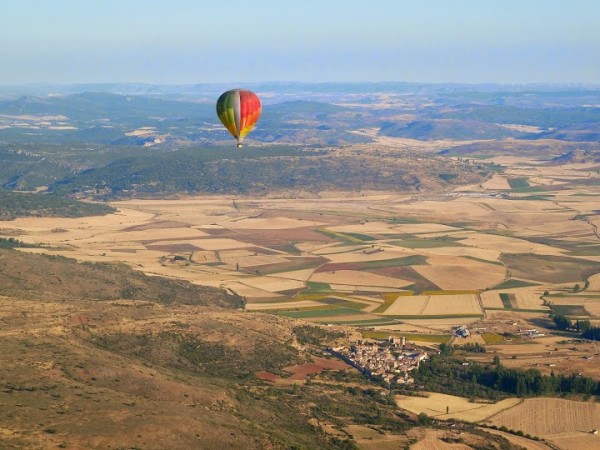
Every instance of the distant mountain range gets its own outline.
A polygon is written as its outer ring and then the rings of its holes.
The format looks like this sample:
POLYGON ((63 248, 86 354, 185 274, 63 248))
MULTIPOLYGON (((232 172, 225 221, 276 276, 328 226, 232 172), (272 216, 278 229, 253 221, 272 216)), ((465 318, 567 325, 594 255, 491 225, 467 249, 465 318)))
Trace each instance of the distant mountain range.
MULTIPOLYGON (((393 178, 379 175, 390 153, 353 152, 352 160, 338 157, 339 149, 349 145, 386 143, 393 150, 393 137, 418 141, 443 141, 447 147, 440 155, 496 154, 500 151, 537 154, 550 159, 577 149, 595 150, 600 140, 600 87, 566 87, 542 85, 516 86, 489 85, 387 83, 259 83, 246 85, 259 93, 263 101, 263 112, 256 128, 249 136, 242 156, 231 152, 233 140, 216 118, 214 103, 219 94, 229 86, 214 84, 208 85, 162 85, 126 84, 0 86, 0 182, 0 186, 9 189, 33 189, 44 185, 63 192, 99 191, 148 193, 163 189, 167 192, 245 192, 275 189, 383 188, 394 185, 393 178), (186 181, 178 180, 178 174, 186 174, 186 181), (267 153, 256 158, 261 148, 267 153), (317 148, 321 155, 311 154, 317 148)), ((394 169, 389 172, 398 177, 397 188, 415 189, 427 182, 433 186, 449 180, 460 180, 451 164, 445 170, 436 161, 431 170, 413 164, 416 174, 394 169)), ((424 148, 415 144, 408 151, 424 148)))
MULTIPOLYGON (((354 92, 360 85, 317 85, 317 91, 303 96, 310 99, 323 97, 326 101, 305 100, 299 92, 302 85, 273 85, 274 89, 292 88, 289 101, 271 103, 272 97, 266 94, 262 117, 249 139, 266 142, 334 145, 372 141, 368 135, 352 133, 358 129, 375 129, 383 136, 428 140, 446 139, 457 140, 500 139, 510 137, 533 140, 544 138, 578 141, 597 141, 600 134, 600 91, 543 91, 518 95, 514 92, 462 91, 458 85, 365 85, 361 95, 354 92), (374 87, 392 89, 391 93, 373 92, 374 87), (406 89, 406 94, 393 94, 406 89)), ((36 96, 27 95, 16 99, 0 101, 0 140, 49 143, 84 142, 113 145, 151 145, 155 143, 228 141, 229 137, 218 121, 214 109, 214 94, 203 91, 195 101, 136 95, 119 95, 108 92, 85 92, 68 95, 36 96)))

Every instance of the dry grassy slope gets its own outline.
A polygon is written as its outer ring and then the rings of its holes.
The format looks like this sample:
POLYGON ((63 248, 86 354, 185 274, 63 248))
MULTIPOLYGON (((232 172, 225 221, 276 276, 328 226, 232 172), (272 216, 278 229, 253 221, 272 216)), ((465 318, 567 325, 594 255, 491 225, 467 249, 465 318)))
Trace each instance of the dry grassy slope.
POLYGON ((3 337, 3 362, 0 368, 0 376, 2 380, 0 420, 5 448, 55 448, 60 445, 70 448, 108 448, 112 447, 171 448, 260 448, 257 437, 249 437, 250 428, 232 413, 235 404, 231 394, 226 387, 210 380, 197 378, 155 367, 88 346, 74 338, 47 335, 24 337, 3 337))
MULTIPOLYGON (((253 371, 264 370, 281 373, 284 367, 307 360, 311 354, 296 347, 296 339, 316 336, 317 349, 332 343, 334 337, 326 327, 316 334, 285 318, 197 304, 200 293, 208 293, 214 297, 201 297, 202 302, 227 303, 225 293, 143 276, 122 267, 79 264, 65 258, 50 258, 12 251, 0 252, 0 287, 14 296, 0 296, 0 448, 42 448, 253 449, 299 448, 329 450, 351 447, 344 432, 329 434, 324 429, 373 426, 379 435, 406 443, 410 422, 355 370, 344 375, 349 385, 327 377, 305 385, 270 385, 254 377, 253 371), (150 301, 166 285, 172 289, 174 301, 168 304, 150 301), (136 300, 119 298, 120 288, 131 285, 138 287, 136 300), (62 282, 45 283, 46 279, 59 276, 62 282), (90 299, 80 298, 81 292, 94 292, 90 299), (349 392, 348 386, 363 386, 349 392)), ((499 442, 489 448, 503 448, 499 442)))
POLYGON ((111 300, 123 298, 128 299, 152 301, 168 304, 172 302, 197 305, 207 305, 238 308, 241 303, 241 298, 214 288, 197 286, 186 282, 156 277, 147 276, 124 265, 93 263, 79 263, 72 259, 56 256, 30 254, 12 250, 0 249, 0 294, 24 298, 53 299, 78 299, 111 300))

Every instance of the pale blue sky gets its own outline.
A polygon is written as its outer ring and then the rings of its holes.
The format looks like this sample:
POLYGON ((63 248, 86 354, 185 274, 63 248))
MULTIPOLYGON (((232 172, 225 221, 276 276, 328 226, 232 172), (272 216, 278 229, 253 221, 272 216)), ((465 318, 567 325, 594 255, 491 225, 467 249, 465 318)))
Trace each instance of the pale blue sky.
POLYGON ((371 0, 238 1, 166 0, 1 0, 0 8, 0 83, 59 82, 118 82, 185 83, 252 81, 348 81, 487 82, 521 83, 530 82, 600 82, 600 2, 596 0, 371 0))

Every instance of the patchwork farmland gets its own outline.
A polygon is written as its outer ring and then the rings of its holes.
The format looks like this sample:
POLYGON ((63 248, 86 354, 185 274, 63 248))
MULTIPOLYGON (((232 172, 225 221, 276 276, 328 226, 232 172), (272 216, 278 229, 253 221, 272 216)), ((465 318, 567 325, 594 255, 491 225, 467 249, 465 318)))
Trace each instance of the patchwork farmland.
MULTIPOLYGON (((176 200, 134 200, 111 203, 119 212, 107 216, 71 219, 29 218, 0 223, 0 228, 27 243, 43 245, 39 248, 27 248, 22 251, 59 254, 86 261, 125 263, 145 273, 185 279, 197 284, 225 288, 244 296, 247 311, 263 311, 309 321, 396 332, 449 333, 452 326, 476 323, 505 313, 524 326, 533 316, 545 317, 554 310, 595 322, 600 321, 600 270, 599 243, 592 223, 600 193, 594 185, 579 187, 580 173, 589 173, 586 164, 559 168, 537 165, 526 167, 505 160, 505 173, 480 186, 462 187, 451 193, 412 196, 392 193, 373 193, 366 195, 334 193, 318 198, 259 198, 224 196, 199 197, 176 200), (512 189, 511 180, 529 178, 532 185, 544 187, 543 196, 534 196, 512 189), (552 180, 558 177, 562 180, 558 190, 552 190, 552 180)), ((515 332, 510 326, 503 332, 515 332)), ((488 334, 499 331, 488 328, 488 334)))

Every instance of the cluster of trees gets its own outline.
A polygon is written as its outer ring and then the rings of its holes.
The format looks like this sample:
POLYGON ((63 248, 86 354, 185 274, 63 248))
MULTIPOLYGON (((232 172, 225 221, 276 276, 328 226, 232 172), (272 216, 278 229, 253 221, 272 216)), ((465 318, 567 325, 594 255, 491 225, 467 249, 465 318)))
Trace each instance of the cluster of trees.
POLYGON ((397 155, 364 154, 347 157, 321 149, 274 146, 270 147, 249 148, 237 153, 220 148, 197 148, 174 151, 166 155, 157 155, 152 158, 145 156, 125 158, 99 168, 86 171, 75 176, 57 182, 51 186, 52 192, 67 194, 75 192, 84 192, 95 195, 99 198, 109 198, 139 194, 168 194, 178 192, 235 193, 261 193, 276 189, 300 188, 308 190, 341 189, 415 189, 426 182, 435 187, 447 183, 479 181, 482 176, 475 167, 464 166, 442 158, 432 158, 425 162, 402 153, 403 163, 398 165, 397 155), (439 173, 446 174, 440 179, 439 173))
POLYGON ((582 337, 583 337, 587 339, 600 341, 600 327, 592 327, 582 332, 582 337))
POLYGON ((0 248, 8 248, 31 247, 35 247, 38 245, 31 244, 27 244, 17 239, 11 237, 9 238, 0 237, 0 248))
POLYGON ((33 216, 42 217, 47 216, 70 217, 79 217, 108 214, 115 211, 115 209, 107 205, 92 203, 86 203, 56 195, 32 194, 7 191, 0 189, 0 220, 12 220, 18 217, 24 217, 33 216))
POLYGON ((454 345, 443 343, 439 346, 441 354, 448 356, 454 354, 455 351, 463 351, 469 353, 486 353, 486 348, 478 343, 467 343, 463 345, 454 345))
POLYGON ((471 362, 464 366, 464 362, 446 354, 432 356, 430 361, 422 363, 417 371, 413 372, 416 386, 429 390, 467 397, 478 397, 496 399, 506 395, 514 395, 522 397, 566 394, 571 393, 586 395, 600 395, 600 383, 590 378, 574 375, 544 375, 537 369, 519 370, 503 367, 497 355, 492 364, 484 365, 471 362))
POLYGON ((556 325, 557 329, 565 331, 569 330, 574 331, 581 333, 583 338, 595 340, 600 340, 600 328, 592 326, 589 320, 579 320, 572 321, 565 316, 556 314, 558 315, 552 315, 552 319, 556 325))
POLYGON ((464 351, 468 353, 486 353, 486 348, 478 343, 467 343, 463 345, 454 345, 454 350, 460 350, 464 351))
POLYGON ((343 332, 327 330, 316 326, 308 325, 300 325, 293 328, 294 333, 299 343, 304 345, 308 344, 322 347, 323 345, 328 344, 346 335, 343 332))

